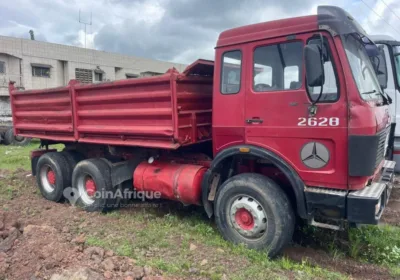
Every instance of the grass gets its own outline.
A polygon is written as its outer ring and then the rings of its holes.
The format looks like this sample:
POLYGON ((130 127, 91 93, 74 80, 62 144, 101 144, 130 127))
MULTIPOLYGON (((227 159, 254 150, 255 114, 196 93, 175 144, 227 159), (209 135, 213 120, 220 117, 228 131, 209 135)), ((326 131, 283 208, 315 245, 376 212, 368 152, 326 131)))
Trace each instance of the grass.
POLYGON ((400 265, 400 228, 383 224, 382 226, 365 226, 359 229, 350 229, 349 234, 350 248, 349 252, 352 257, 357 258, 374 263, 388 265, 400 265))
POLYGON ((16 190, 14 186, 10 186, 4 185, 1 181, 0 183, 0 197, 4 198, 6 200, 12 200, 13 196, 14 197, 16 190))
POLYGON ((393 276, 400 277, 400 228, 396 226, 386 225, 366 225, 358 228, 350 228, 343 232, 331 232, 326 230, 308 226, 304 227, 303 231, 307 234, 308 238, 317 241, 316 246, 326 250, 334 257, 339 258, 347 256, 365 263, 370 263, 383 266, 387 268, 393 276))
POLYGON ((310 264, 306 262, 296 263, 286 258, 280 258, 272 260, 268 258, 267 252, 251 250, 243 246, 234 245, 224 240, 211 222, 196 210, 171 210, 165 214, 157 209, 149 209, 141 210, 135 209, 135 214, 129 210, 115 211, 105 215, 105 218, 113 220, 113 228, 105 227, 94 236, 92 229, 84 229, 88 235, 87 244, 93 246, 99 246, 116 251, 117 254, 126 256, 136 259, 139 265, 149 265, 159 269, 170 275, 190 276, 193 269, 199 275, 212 279, 222 279, 224 274, 230 279, 286 279, 290 278, 305 279, 315 278, 334 279, 347 279, 343 275, 310 264), (190 250, 190 244, 195 244, 198 248, 194 251, 190 250), (222 260, 228 261, 230 265, 224 267, 222 260), (207 259, 207 264, 201 265, 203 259, 207 259), (112 232, 119 232, 113 235, 112 232))
MULTIPOLYGON (((134 209, 124 209, 99 216, 107 222, 93 227, 76 228, 76 233, 85 233, 87 246, 97 246, 115 251, 117 255, 127 256, 135 259, 139 265, 149 265, 171 275, 185 276, 198 275, 213 279, 223 279, 225 274, 230 279, 308 279, 312 278, 325 279, 347 279, 344 275, 311 264, 306 261, 299 263, 294 262, 286 258, 269 259, 266 252, 250 250, 243 246, 234 245, 224 240, 211 222, 196 209, 184 208, 176 209, 142 208, 138 207, 134 209), (195 244, 198 248, 194 251, 190 251, 190 244, 195 244), (206 258, 207 264, 201 264, 206 258)), ((400 228, 392 226, 372 226, 359 229, 349 229, 345 237, 342 233, 336 233, 307 226, 302 228, 301 235, 314 242, 312 246, 324 249, 334 258, 338 259, 348 256, 363 262, 375 263, 387 267, 394 278, 400 276, 400 228)), ((20 193, 28 189, 24 184, 23 180, 14 178, 17 171, 30 169, 29 151, 39 147, 39 142, 35 141, 26 147, 0 146, 0 170, 10 170, 6 180, 0 180, 0 200, 11 200, 20 193)), ((63 145, 55 145, 58 150, 62 149, 63 145)))
MULTIPOLYGON (((30 151, 34 150, 39 148, 40 142, 34 139, 29 145, 23 147, 10 145, 8 146, 0 145, 0 169, 11 170, 21 169, 26 170, 31 170, 30 163, 30 151)), ((63 148, 63 145, 54 145, 50 147, 60 150, 63 148)))

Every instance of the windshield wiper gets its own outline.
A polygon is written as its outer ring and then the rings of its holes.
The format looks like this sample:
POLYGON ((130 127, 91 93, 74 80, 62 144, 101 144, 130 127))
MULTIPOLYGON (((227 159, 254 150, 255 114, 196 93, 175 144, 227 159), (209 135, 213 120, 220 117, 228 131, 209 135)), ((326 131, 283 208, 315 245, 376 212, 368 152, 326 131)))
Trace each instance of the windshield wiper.
POLYGON ((369 91, 361 93, 362 94, 372 94, 378 92, 376 90, 372 90, 370 91, 369 91))
POLYGON ((386 97, 380 90, 379 92, 376 90, 372 90, 370 91, 364 92, 361 94, 371 94, 376 93, 382 97, 383 101, 383 105, 388 105, 392 103, 391 100, 392 99, 388 96, 386 97))

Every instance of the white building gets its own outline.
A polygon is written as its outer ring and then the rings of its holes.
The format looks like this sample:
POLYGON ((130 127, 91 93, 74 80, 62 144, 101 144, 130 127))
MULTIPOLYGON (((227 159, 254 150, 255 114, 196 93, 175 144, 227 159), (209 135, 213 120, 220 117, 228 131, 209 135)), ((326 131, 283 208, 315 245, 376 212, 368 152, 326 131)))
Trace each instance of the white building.
POLYGON ((164 73, 170 68, 175 67, 178 71, 182 72, 186 65, 111 53, 89 49, 11 37, 0 36, 0 121, 10 120, 11 113, 9 103, 8 84, 10 80, 16 82, 16 86, 26 89, 38 89, 63 86, 67 85, 71 79, 76 79, 84 83, 123 79, 157 75, 164 73))

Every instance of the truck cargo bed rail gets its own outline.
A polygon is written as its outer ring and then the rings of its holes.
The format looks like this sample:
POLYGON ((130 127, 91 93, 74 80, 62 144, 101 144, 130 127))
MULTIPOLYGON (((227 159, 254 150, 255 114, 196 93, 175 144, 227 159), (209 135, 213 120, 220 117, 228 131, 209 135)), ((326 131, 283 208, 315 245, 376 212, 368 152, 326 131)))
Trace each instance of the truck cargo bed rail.
POLYGON ((67 86, 58 88, 39 90, 29 90, 23 91, 17 90, 11 81, 9 87, 15 133, 22 136, 62 142, 75 142, 130 146, 135 146, 170 149, 175 149, 181 146, 211 140, 212 77, 183 74, 174 69, 170 69, 167 73, 159 76, 147 78, 122 80, 95 84, 81 84, 75 80, 70 81, 67 86))

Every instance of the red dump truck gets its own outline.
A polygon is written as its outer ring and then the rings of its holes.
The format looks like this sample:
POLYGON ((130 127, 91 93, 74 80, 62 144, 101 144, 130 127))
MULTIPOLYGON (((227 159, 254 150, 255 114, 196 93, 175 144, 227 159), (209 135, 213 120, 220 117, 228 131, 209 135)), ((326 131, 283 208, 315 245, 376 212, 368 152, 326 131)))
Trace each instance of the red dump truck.
POLYGON ((89 211, 101 211, 118 206, 118 198, 96 194, 106 191, 113 193, 121 189, 159 193, 162 198, 180 201, 185 204, 202 205, 209 217, 214 216, 218 229, 227 240, 257 249, 268 248, 270 257, 276 255, 292 238, 296 218, 300 218, 312 225, 340 230, 346 224, 377 224, 389 198, 393 179, 394 162, 385 160, 385 145, 390 127, 387 100, 382 91, 369 58, 377 49, 353 18, 339 7, 320 6, 317 15, 279 20, 231 29, 220 34, 215 50, 215 61, 198 60, 181 73, 173 69, 158 77, 125 80, 95 84, 82 84, 72 81, 67 86, 53 89, 18 91, 10 83, 10 92, 15 135, 41 139, 41 148, 31 152, 32 168, 42 195, 51 201, 61 201, 66 195, 65 189, 71 186, 78 204, 89 211), (57 143, 65 143, 65 151, 58 152, 48 147, 57 143))

